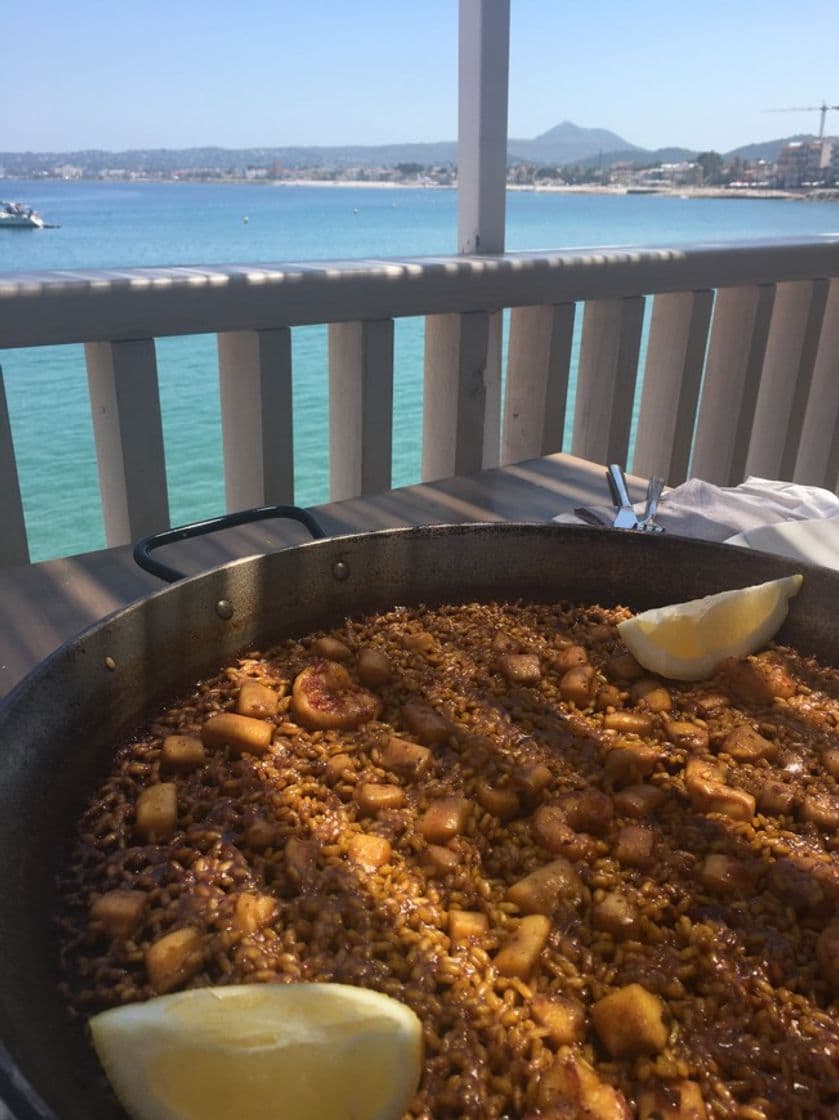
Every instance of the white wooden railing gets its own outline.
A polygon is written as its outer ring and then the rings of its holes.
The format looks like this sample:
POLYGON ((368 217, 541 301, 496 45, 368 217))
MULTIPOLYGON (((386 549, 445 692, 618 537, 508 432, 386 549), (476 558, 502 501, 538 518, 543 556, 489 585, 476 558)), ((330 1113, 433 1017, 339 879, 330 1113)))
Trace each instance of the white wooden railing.
MULTIPOLYGON (((293 500, 291 328, 306 324, 329 323, 330 496, 339 499, 387 489, 391 483, 394 318, 425 316, 425 371, 422 474, 424 481, 562 450, 600 462, 627 461, 632 407, 639 376, 644 380, 632 467, 640 475, 663 474, 672 485, 691 475, 730 485, 752 472, 836 489, 839 473, 839 236, 815 239, 648 249, 595 250, 325 263, 0 274, 0 349, 84 342, 107 542, 114 546, 168 526, 169 517, 154 339, 210 331, 218 336, 226 500, 229 509, 293 500), (511 308, 504 401, 500 390, 499 315, 511 308), (654 297, 643 369, 639 369, 645 300, 654 297), (580 360, 572 370, 572 336, 582 303, 580 360), (570 448, 561 445, 568 410, 574 419, 570 448)), ((28 552, 9 419, 0 380, 0 563, 26 563, 28 552)))

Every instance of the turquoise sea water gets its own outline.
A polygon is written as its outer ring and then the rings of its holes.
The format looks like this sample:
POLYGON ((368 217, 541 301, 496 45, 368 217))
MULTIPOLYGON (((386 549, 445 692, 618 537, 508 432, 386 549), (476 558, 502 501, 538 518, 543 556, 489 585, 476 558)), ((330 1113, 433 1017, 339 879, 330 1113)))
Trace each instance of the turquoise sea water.
MULTIPOLYGON (((275 262, 284 260, 422 255, 456 251, 456 193, 448 190, 276 187, 259 185, 0 182, 0 197, 28 202, 61 229, 0 234, 0 272, 106 266, 275 262)), ((95 453, 81 345, 0 352, 33 560, 103 547, 95 453)), ((507 204, 507 244, 509 249, 553 249, 578 246, 656 244, 818 234, 839 231, 839 203, 687 199, 659 196, 616 196, 510 192, 507 204)), ((160 339, 157 346, 171 514, 174 525, 223 512, 221 437, 215 337, 160 339)), ((326 328, 312 327, 293 331, 296 500, 307 505, 328 499, 326 328)), ((409 484, 419 478, 422 395, 422 323, 411 319, 397 322, 393 485, 409 484)))

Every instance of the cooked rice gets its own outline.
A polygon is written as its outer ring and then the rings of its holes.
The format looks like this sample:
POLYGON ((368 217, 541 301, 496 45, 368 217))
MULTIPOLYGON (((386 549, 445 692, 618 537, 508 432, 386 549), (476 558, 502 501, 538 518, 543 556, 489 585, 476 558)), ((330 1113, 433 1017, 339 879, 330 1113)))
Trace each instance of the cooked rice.
POLYGON ((329 632, 353 653, 372 646, 391 660, 393 680, 372 690, 384 701, 380 717, 352 731, 306 731, 294 718, 289 697, 294 676, 317 660, 311 637, 248 653, 169 707, 116 752, 113 769, 84 814, 64 878, 63 955, 69 1004, 82 1015, 156 995, 146 970, 146 953, 164 934, 188 926, 200 932, 205 963, 183 987, 260 982, 331 981, 371 987, 410 1004, 424 1025, 426 1063, 410 1118, 577 1116, 545 1094, 543 1074, 557 1063, 557 1044, 532 1014, 536 996, 572 996, 585 1009, 584 1034, 571 1050, 625 1096, 630 1115, 653 1116, 644 1088, 696 1083, 709 1117, 790 1120, 839 1115, 839 1034, 835 988, 817 953, 817 940, 839 906, 838 830, 829 821, 838 796, 834 755, 839 743, 839 674, 782 647, 767 653, 795 680, 795 695, 747 705, 737 698, 728 675, 695 685, 665 684, 673 708, 654 712, 608 669, 607 659, 624 651, 614 627, 624 610, 510 603, 397 610, 345 623, 329 632), (583 885, 583 901, 556 900, 547 944, 529 976, 500 976, 493 961, 522 916, 506 895, 510 885, 558 856, 534 840, 533 811, 568 792, 592 787, 610 796, 638 780, 665 792, 667 798, 644 821, 616 814, 595 836, 582 832, 568 850, 583 885), (779 749, 774 761, 728 762, 728 785, 759 796, 771 777, 792 789, 790 812, 741 820, 696 807, 686 794, 684 767, 698 744, 675 745, 671 721, 686 721, 708 732, 712 761, 729 730, 745 721, 779 749), (199 735, 206 718, 232 708, 245 679, 283 689, 272 746, 264 756, 211 749, 200 768, 176 776, 161 771, 162 740, 175 732, 199 735), (591 1020, 591 1006, 605 996, 635 982, 663 1000, 669 1035, 664 1048, 638 1057, 611 1058, 591 1020), (375 761, 389 733, 417 742, 405 724, 402 706, 420 698, 449 720, 450 735, 432 749, 434 766, 420 779, 383 770, 375 761), (417 821, 432 799, 463 796, 475 805, 462 833, 441 844, 457 855, 451 872, 431 870, 417 821), (639 737, 603 727, 616 710, 649 714, 657 757, 649 777, 605 771, 604 758, 617 741, 637 745, 639 737), (177 831, 167 843, 144 843, 134 829, 138 794, 161 780, 177 784, 177 831), (147 902, 140 924, 130 936, 109 938, 89 910, 99 895, 118 888, 146 892, 147 902), (559 694, 571 644, 584 645, 599 684, 619 689, 580 711, 559 694), (243 933, 232 928, 237 899, 248 892, 274 896, 276 916, 262 929, 243 933), (593 907, 617 890, 635 915, 632 935, 623 937, 592 923, 593 907), (697 876, 707 854, 728 855, 753 888, 726 890, 704 884, 697 876), (620 863, 615 853, 621 827, 641 824, 653 829, 653 850, 647 864, 620 863), (350 843, 360 832, 386 838, 393 845, 390 862, 369 873, 348 858, 350 843), (362 817, 354 795, 361 782, 402 786, 406 803, 362 817), (519 796, 520 811, 506 822, 479 807, 476 792, 481 781, 519 796), (540 680, 514 684, 497 668, 504 652, 537 654, 540 680), (455 945, 447 934, 452 910, 485 914, 486 931, 455 945), (311 866, 293 875, 285 845, 291 836, 312 839, 311 866), (536 762, 549 767, 549 785, 529 794, 521 776, 536 762), (340 779, 325 779, 326 761, 339 753, 352 756, 340 779), (273 829, 270 846, 248 844, 255 820, 273 829), (816 822, 804 804, 827 807, 816 822))

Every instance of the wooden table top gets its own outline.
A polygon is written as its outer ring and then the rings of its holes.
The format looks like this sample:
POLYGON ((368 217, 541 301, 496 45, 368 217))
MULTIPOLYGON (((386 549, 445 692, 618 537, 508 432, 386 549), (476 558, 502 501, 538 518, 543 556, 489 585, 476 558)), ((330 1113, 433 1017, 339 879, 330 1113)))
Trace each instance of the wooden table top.
MULTIPOLYGON (((389 491, 378 495, 322 505, 311 509, 328 533, 338 535, 403 526, 498 521, 546 521, 579 505, 609 505, 603 466, 563 454, 554 455, 439 481, 389 491)), ((109 613, 161 588, 161 582, 135 565, 130 545, 0 571, 0 697, 57 647, 109 613)), ((306 531, 294 522, 260 522, 162 549, 154 554, 192 574, 247 556, 254 555, 308 539, 306 531)), ((629 478, 632 500, 642 500, 646 482, 629 478)))

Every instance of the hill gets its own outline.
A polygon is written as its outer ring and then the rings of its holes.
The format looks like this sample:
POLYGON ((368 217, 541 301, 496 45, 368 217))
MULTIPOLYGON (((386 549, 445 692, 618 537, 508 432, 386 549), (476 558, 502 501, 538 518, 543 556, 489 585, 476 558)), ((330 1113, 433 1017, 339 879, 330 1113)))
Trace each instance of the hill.
MULTIPOLYGON (((182 149, 82 150, 59 152, 0 152, 0 164, 8 177, 45 174, 64 164, 83 168, 86 174, 95 175, 110 169, 122 169, 131 173, 195 173, 211 171, 228 172, 254 167, 269 167, 275 162, 290 170, 309 168, 344 170, 351 168, 391 167, 401 163, 415 163, 424 166, 457 164, 457 142, 441 141, 379 145, 261 147, 240 149, 205 147, 182 149)), ((535 137, 508 139, 508 164, 527 162, 545 166, 607 167, 618 161, 647 166, 696 158, 696 151, 676 146, 651 150, 638 147, 611 131, 599 128, 584 128, 566 120, 535 137)), ((807 140, 813 137, 800 135, 743 146, 723 154, 728 158, 775 160, 783 145, 793 140, 807 140)))
POLYGON ((786 138, 745 145, 724 154, 727 159, 739 158, 748 161, 764 160, 768 162, 775 162, 782 148, 789 143, 803 141, 810 141, 817 138, 811 134, 798 134, 786 138))

